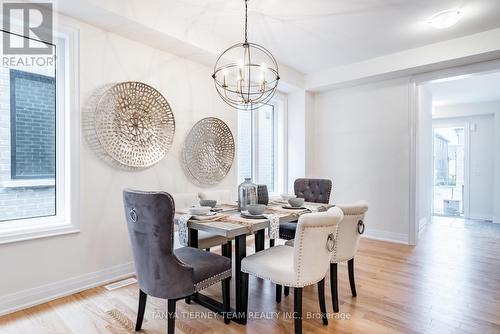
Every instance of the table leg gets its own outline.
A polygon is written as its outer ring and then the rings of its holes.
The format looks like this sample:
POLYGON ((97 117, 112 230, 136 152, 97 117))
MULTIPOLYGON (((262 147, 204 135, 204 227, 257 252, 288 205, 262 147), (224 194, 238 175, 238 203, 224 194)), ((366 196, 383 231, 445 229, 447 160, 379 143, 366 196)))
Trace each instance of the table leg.
POLYGON ((265 231, 263 228, 255 233, 255 251, 256 253, 260 251, 264 250, 265 246, 265 231))
POLYGON ((232 258, 232 244, 230 240, 225 244, 221 245, 221 250, 222 256, 226 257, 230 259, 232 258))
POLYGON ((242 302, 243 292, 242 278, 241 271, 241 262, 244 257, 246 257, 246 235, 240 235, 235 238, 235 270, 236 304, 236 317, 235 321, 241 324, 246 324, 247 320, 246 312, 244 312, 243 307, 243 300, 242 302))
POLYGON ((189 228, 188 231, 188 246, 195 248, 198 248, 198 230, 189 228))

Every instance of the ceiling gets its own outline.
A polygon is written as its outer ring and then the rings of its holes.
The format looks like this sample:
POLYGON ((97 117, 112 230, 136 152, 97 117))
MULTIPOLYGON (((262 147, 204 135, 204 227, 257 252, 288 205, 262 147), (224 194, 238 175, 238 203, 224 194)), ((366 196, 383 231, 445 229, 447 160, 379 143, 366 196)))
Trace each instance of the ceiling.
MULTIPOLYGON (((249 40, 263 45, 275 55, 279 62, 305 74, 355 62, 500 27, 500 0, 306 0, 249 0, 249 40), (437 30, 429 26, 427 19, 435 12, 457 7, 463 11, 462 21, 449 29, 437 30)), ((78 16, 81 11, 75 10, 75 4, 93 3, 102 6, 113 2, 118 11, 127 11, 138 20, 143 20, 145 24, 161 26, 166 33, 175 31, 177 38, 204 43, 210 42, 214 53, 220 53, 224 47, 243 40, 244 0, 130 0, 126 1, 112 0, 67 0, 58 2, 60 8, 78 16)))
POLYGON ((433 97, 433 106, 439 106, 472 103, 495 101, 500 101, 500 72, 492 72, 494 73, 480 74, 449 79, 445 80, 439 80, 428 85, 433 97))

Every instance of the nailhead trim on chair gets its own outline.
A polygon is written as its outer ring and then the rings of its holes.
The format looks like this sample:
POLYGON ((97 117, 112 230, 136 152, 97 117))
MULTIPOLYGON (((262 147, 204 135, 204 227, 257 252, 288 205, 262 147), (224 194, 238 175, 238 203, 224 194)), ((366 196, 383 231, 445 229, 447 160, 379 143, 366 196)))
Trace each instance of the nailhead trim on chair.
POLYGON ((231 277, 232 273, 232 269, 230 269, 216 275, 210 277, 202 281, 195 284, 195 292, 201 291, 202 290, 220 281, 229 277, 231 277))
POLYGON ((284 233, 280 233, 279 235, 280 239, 290 240, 294 238, 294 236, 290 234, 284 233))
POLYGON ((252 272, 243 270, 241 271, 250 274, 254 276, 262 279, 271 281, 271 282, 276 284, 283 285, 294 288, 295 287, 300 288, 311 285, 315 284, 322 280, 324 277, 321 279, 320 280, 307 282, 302 285, 296 284, 290 284, 290 282, 277 281, 269 277, 262 275, 258 275, 252 272))
MULTIPOLYGON (((302 230, 301 231, 301 239, 302 239, 305 229, 310 228, 327 228, 332 226, 330 225, 318 225, 316 226, 304 226, 302 230)), ((302 266, 301 265, 301 260, 302 250, 303 248, 301 243, 299 247, 299 260, 298 267, 302 266)), ((301 274, 300 270, 297 270, 297 275, 296 279, 297 285, 300 278, 301 274)), ((294 246, 295 248, 295 243, 294 246)))

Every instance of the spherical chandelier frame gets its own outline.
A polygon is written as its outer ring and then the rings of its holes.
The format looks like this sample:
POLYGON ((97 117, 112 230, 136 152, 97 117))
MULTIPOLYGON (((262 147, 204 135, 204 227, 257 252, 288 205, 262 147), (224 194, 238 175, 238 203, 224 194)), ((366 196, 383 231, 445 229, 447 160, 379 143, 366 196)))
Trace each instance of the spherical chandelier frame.
POLYGON ((226 49, 218 58, 215 64, 214 71, 212 76, 217 93, 225 103, 234 108, 240 110, 252 110, 257 109, 266 104, 271 100, 275 93, 280 79, 278 65, 276 60, 272 54, 264 47, 258 44, 248 42, 247 31, 248 14, 247 13, 247 0, 245 0, 245 42, 235 44, 226 49), (243 59, 236 61, 226 59, 231 59, 230 55, 235 52, 243 54, 243 59), (260 63, 255 62, 255 59, 261 59, 260 63))

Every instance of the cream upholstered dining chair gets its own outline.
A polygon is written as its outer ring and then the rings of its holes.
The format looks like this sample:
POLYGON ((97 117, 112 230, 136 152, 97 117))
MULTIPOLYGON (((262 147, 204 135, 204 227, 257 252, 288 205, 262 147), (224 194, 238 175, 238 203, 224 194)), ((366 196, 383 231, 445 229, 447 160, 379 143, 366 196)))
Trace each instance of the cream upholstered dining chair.
POLYGON ((334 207, 325 212, 305 214, 300 217, 297 225, 294 248, 284 245, 272 247, 244 258, 241 263, 242 281, 243 311, 246 312, 248 308, 248 275, 251 274, 260 278, 269 280, 276 284, 294 288, 294 321, 296 334, 302 332, 302 288, 311 285, 318 283, 318 294, 323 324, 327 325, 326 309, 324 297, 324 281, 333 249, 334 236, 338 225, 343 217, 342 211, 334 207))
POLYGON ((359 246, 360 237, 364 232, 365 227, 364 222, 365 214, 368 209, 368 204, 364 201, 359 201, 353 204, 341 205, 336 206, 343 211, 344 218, 338 227, 335 243, 330 265, 330 278, 333 309, 335 313, 339 311, 338 291, 337 272, 337 264, 343 262, 347 261, 348 269, 348 273, 351 291, 353 297, 357 297, 354 275, 354 258, 359 246))
MULTIPOLYGON (((360 235, 364 233, 365 226, 364 221, 365 214, 368 209, 368 204, 364 201, 359 201, 353 204, 342 205, 335 206, 342 210, 344 217, 338 227, 331 259, 330 264, 330 283, 331 287, 333 308, 334 312, 339 312, 338 293, 337 270, 337 264, 346 261, 348 265, 348 273, 352 296, 357 297, 354 275, 354 257, 357 251, 359 245, 360 235)), ((294 240, 288 240, 285 245, 294 247, 294 240)))

